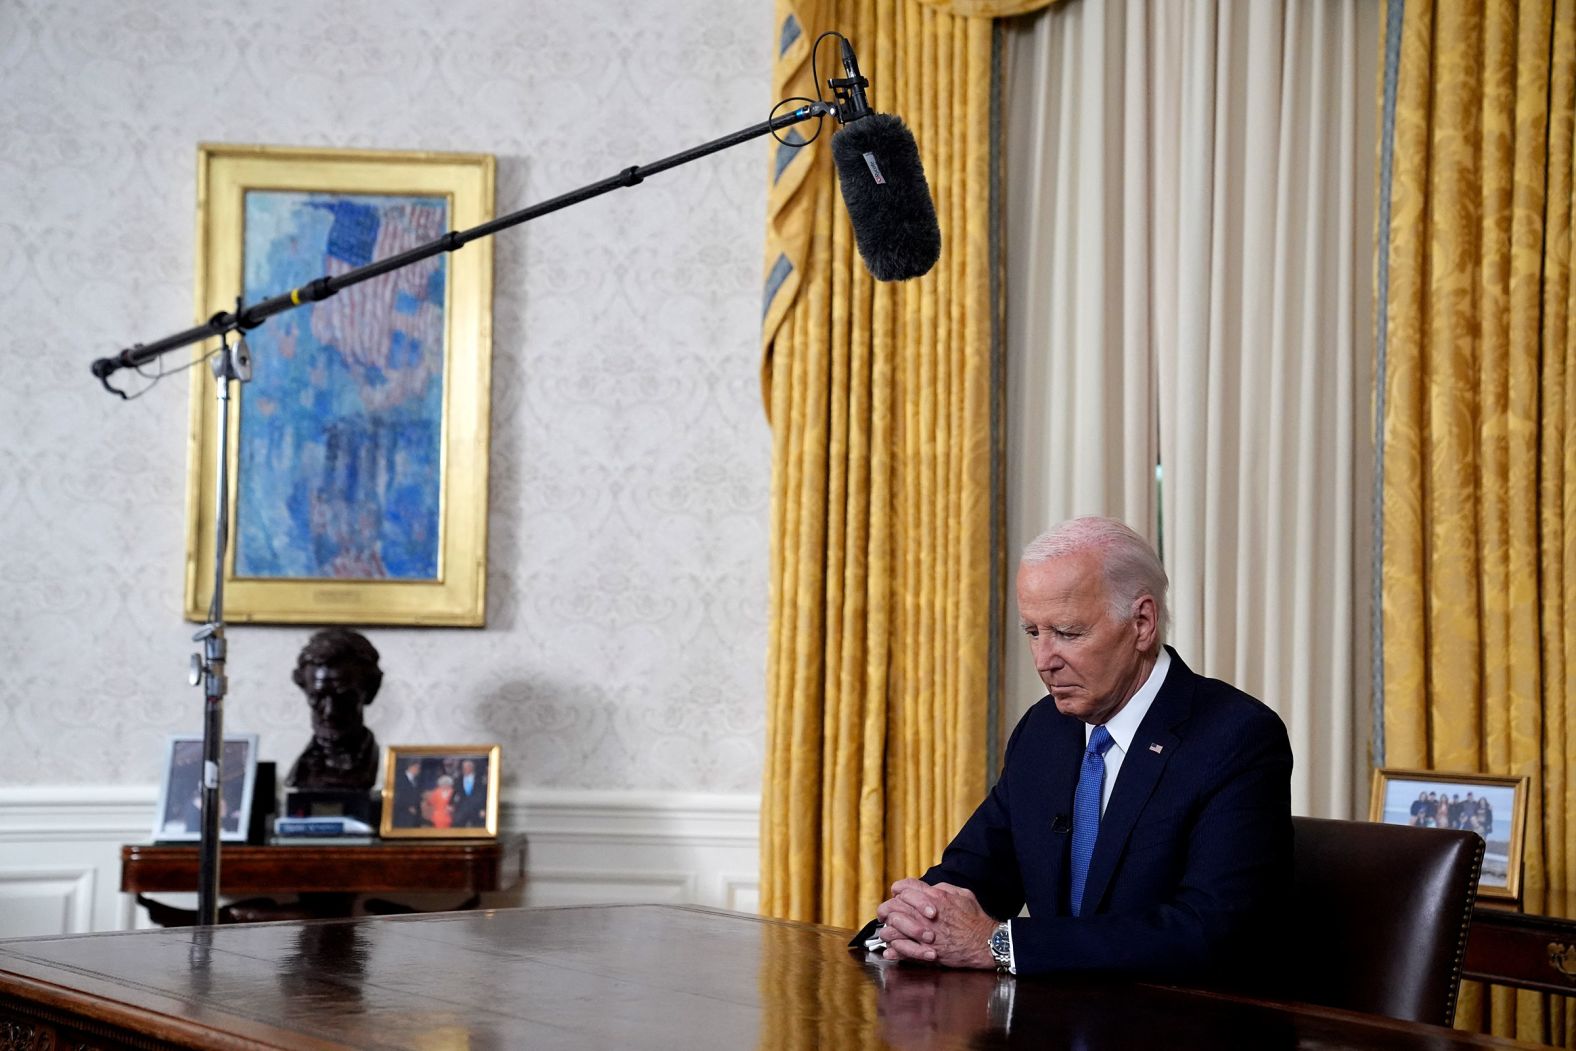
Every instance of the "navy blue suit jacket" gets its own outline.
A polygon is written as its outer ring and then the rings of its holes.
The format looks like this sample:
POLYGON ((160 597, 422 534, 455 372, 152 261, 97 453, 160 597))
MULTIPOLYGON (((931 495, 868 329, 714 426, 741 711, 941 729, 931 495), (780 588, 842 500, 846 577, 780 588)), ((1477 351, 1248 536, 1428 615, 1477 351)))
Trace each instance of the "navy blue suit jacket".
POLYGON ((1009 740, 1001 778, 923 880, 970 888, 988 914, 1010 920, 1018 974, 1067 971, 1186 976, 1192 980, 1230 967, 1268 911, 1286 900, 1291 870, 1290 778, 1292 755, 1284 724, 1268 706, 1223 682, 1197 676, 1173 652, 1167 677, 1141 724, 1118 775, 1099 829, 1079 917, 1072 917, 1068 900, 1072 802, 1085 742, 1084 723, 1060 713, 1048 696, 1027 711, 1009 740), (1016 918, 1026 903, 1029 917, 1016 918))

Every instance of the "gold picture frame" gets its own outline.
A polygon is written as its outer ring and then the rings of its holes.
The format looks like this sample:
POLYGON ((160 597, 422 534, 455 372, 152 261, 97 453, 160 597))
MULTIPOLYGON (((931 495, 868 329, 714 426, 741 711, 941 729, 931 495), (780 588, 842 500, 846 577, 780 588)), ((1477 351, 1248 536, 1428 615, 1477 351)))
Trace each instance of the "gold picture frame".
POLYGON ((393 745, 386 747, 380 833, 385 838, 485 838, 497 836, 501 747, 497 744, 475 744, 467 745, 393 745))
POLYGON ((1369 820, 1381 823, 1468 828, 1484 838, 1486 847, 1478 892, 1479 898, 1515 901, 1520 900, 1529 778, 1525 776, 1498 776, 1469 773, 1381 768, 1373 773, 1369 820))
MULTIPOLYGON (((230 425, 230 539, 225 566, 225 618, 232 622, 481 626, 485 620, 486 549, 493 261, 490 237, 346 288, 333 297, 276 315, 245 335, 254 364, 252 382, 237 384, 230 425)), ((288 292, 326 274, 339 274, 493 218, 495 162, 491 155, 203 144, 199 147, 196 300, 199 319, 288 292)), ((212 371, 205 366, 191 369, 184 611, 188 620, 205 621, 213 586, 218 404, 212 371)), ((214 351, 212 340, 193 357, 214 351)))

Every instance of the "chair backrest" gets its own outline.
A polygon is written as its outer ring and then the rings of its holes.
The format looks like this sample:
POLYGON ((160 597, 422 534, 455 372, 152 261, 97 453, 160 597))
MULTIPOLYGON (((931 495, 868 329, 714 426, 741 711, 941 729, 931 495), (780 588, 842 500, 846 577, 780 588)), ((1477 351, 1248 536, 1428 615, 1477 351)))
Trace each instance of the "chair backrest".
POLYGON ((1293 969, 1287 994, 1300 1001, 1442 1025, 1452 1022, 1485 843, 1475 832, 1293 817, 1295 844, 1291 928, 1298 936, 1282 948, 1293 969))

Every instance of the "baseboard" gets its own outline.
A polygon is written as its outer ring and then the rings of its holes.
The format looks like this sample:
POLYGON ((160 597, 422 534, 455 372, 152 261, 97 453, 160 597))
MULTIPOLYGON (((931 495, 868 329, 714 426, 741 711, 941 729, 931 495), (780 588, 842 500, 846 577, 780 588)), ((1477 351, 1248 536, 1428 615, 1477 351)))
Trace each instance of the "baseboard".
MULTIPOLYGON (((527 835, 526 879, 521 886, 488 899, 488 905, 555 905, 644 902, 699 904, 754 912, 758 901, 759 799, 755 795, 526 788, 503 792, 500 802, 500 828, 527 835)), ((120 929, 145 923, 127 895, 119 893, 119 855, 121 844, 148 841, 158 791, 150 786, 0 786, 0 938, 120 929)))

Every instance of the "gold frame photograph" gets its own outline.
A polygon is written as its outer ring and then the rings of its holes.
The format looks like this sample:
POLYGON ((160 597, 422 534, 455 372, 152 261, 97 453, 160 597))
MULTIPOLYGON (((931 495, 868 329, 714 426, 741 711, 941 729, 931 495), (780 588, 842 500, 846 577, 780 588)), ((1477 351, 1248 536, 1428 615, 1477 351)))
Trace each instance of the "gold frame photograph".
POLYGON ((1519 901, 1521 895, 1527 802, 1530 780, 1527 776, 1502 776, 1454 772, 1381 768, 1373 772, 1369 821, 1393 824, 1470 828, 1485 840, 1486 848, 1478 892, 1480 898, 1519 901), (1475 794, 1476 819, 1466 813, 1464 798, 1475 794), (1448 791, 1455 799, 1427 799, 1428 795, 1444 796, 1448 791))
MULTIPOLYGON (((491 237, 345 288, 333 296, 274 316, 246 334, 254 381, 234 385, 229 435, 229 539, 224 572, 225 618, 231 622, 483 626, 485 613, 493 252, 491 237)), ((198 320, 291 291, 321 276, 341 273, 493 219, 495 163, 492 155, 204 144, 198 149, 196 297, 198 320)), ((184 614, 189 621, 206 621, 214 576, 214 494, 217 488, 217 387, 205 364, 191 369, 184 614)), ((191 351, 194 363, 219 347, 211 339, 191 351)))
POLYGON ((501 748, 498 744, 434 745, 388 745, 385 754, 380 836, 387 838, 489 838, 497 836, 501 748), (476 776, 485 781, 478 795, 484 795, 484 808, 478 825, 467 818, 472 809, 461 802, 460 780, 464 778, 464 763, 477 763, 476 776))

